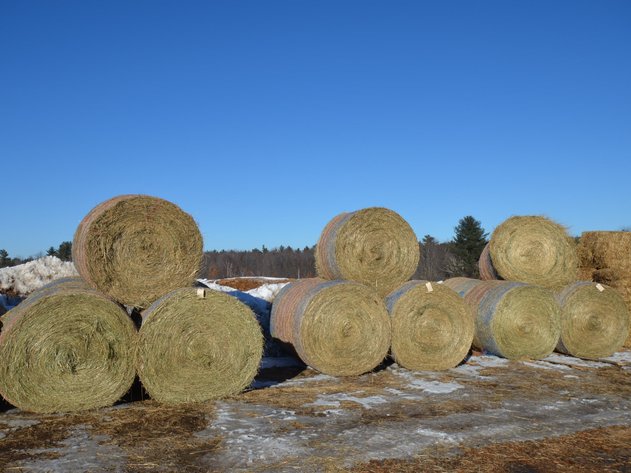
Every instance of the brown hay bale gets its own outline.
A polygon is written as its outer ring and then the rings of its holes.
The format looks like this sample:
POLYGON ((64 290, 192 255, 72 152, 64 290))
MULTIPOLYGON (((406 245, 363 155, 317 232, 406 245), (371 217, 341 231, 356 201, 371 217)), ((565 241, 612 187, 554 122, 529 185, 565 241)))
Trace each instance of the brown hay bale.
POLYGON ((557 345, 560 335, 560 310, 552 292, 544 288, 517 282, 499 281, 483 281, 470 289, 465 296, 465 301, 475 312, 475 333, 472 345, 482 350, 510 359, 538 359, 549 356, 557 345))
POLYGON ((464 359, 471 347, 474 331, 474 318, 469 307, 455 291, 444 285, 423 281, 411 281, 404 284, 386 298, 386 305, 391 316, 392 330, 391 355, 399 365, 411 370, 440 370, 454 367, 464 359))
POLYGON ((26 300, 3 316, 0 337, 0 392, 4 398, 22 410, 43 413, 77 411, 112 405, 131 387, 135 376, 135 353, 137 334, 134 324, 121 306, 89 287, 78 278, 62 278, 34 292, 26 300))
POLYGON ((420 256, 418 240, 410 226, 400 215, 389 209, 373 207, 338 215, 325 226, 317 245, 315 254, 316 268, 319 277, 331 280, 341 279, 357 281, 374 288, 384 297, 410 278, 417 269, 420 256))
POLYGON ((492 263, 490 253, 490 247, 488 242, 484 248, 480 256, 478 265, 479 269, 480 279, 485 280, 496 280, 501 279, 497 273, 492 263))
POLYGON ((92 209, 79 225, 75 233, 72 250, 74 263, 81 276, 91 285, 119 302, 136 307, 145 307, 166 293, 176 288, 192 285, 199 270, 202 258, 202 238, 194 219, 174 204, 159 198, 142 195, 122 195, 104 202, 92 209))
POLYGON ((577 250, 580 260, 580 267, 595 270, 611 269, 616 275, 613 279, 620 279, 625 278, 631 280, 631 232, 611 231, 591 231, 582 233, 577 250))
POLYGON ((151 397, 159 402, 172 404, 204 401, 237 394, 250 385, 258 370, 263 352, 263 337, 261 329, 252 311, 237 299, 221 292, 200 288, 180 288, 162 297, 143 312, 138 353, 138 373, 142 383, 151 397))
POLYGON ((497 274, 505 280, 523 282, 550 288, 556 288, 564 286, 577 279, 578 261, 574 242, 563 227, 545 217, 537 216, 519 216, 509 218, 496 228, 491 237, 489 245, 490 260, 497 274))
POLYGON ((557 299, 561 308, 561 337, 557 348, 560 352, 587 359, 596 359, 610 356, 622 347, 629 333, 630 323, 629 311, 621 295, 612 288, 596 283, 582 281, 571 284, 557 294, 557 299))
POLYGON ((271 319, 271 336, 293 345, 297 353, 306 364, 323 373, 338 376, 347 376, 358 375, 372 370, 383 361, 389 350, 391 325, 388 312, 382 299, 373 289, 352 281, 330 281, 314 278, 290 283, 283 288, 276 297, 272 306, 271 319))
POLYGON ((455 278, 450 278, 444 281, 443 284, 458 293, 462 297, 466 296, 467 293, 482 282, 481 280, 477 279, 462 277, 453 277, 455 278))

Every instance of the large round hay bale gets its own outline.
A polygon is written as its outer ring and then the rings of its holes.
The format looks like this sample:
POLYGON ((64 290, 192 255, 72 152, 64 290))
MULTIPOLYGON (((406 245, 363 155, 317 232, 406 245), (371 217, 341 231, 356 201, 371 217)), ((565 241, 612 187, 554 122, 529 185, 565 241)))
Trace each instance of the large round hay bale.
POLYGON ((180 288, 162 297, 143 312, 138 354, 138 373, 143 385, 151 397, 159 402, 171 404, 206 401, 238 393, 251 384, 258 370, 263 352, 263 335, 253 312, 245 304, 227 294, 209 289, 197 288, 180 288))
POLYGON ((0 337, 0 392, 4 398, 22 410, 41 413, 77 411, 112 405, 131 387, 135 376, 135 355, 137 332, 133 323, 121 306, 89 287, 77 278, 65 278, 54 282, 34 292, 26 300, 3 316, 0 337))
POLYGON ((111 199, 100 204, 90 211, 77 228, 72 246, 74 263, 79 273, 90 285, 116 300, 129 306, 146 307, 163 295, 179 287, 191 286, 199 270, 203 254, 201 234, 193 218, 174 204, 159 198, 143 195, 123 195, 111 199))
POLYGON ((384 360, 390 347, 391 325, 388 312, 382 299, 373 289, 352 281, 330 281, 314 278, 290 283, 282 289, 276 297, 272 306, 271 321, 271 330, 272 336, 293 345, 298 355, 306 364, 323 373, 336 376, 347 376, 358 375, 372 370, 384 360))
POLYGON ((467 292, 465 300, 476 313, 473 345, 482 350, 510 359, 541 359, 552 353, 558 343, 560 335, 560 310, 552 292, 545 288, 517 282, 499 281, 483 281, 467 292))
POLYGON ((631 279, 631 232, 613 231, 590 231, 582 233, 577 250, 580 262, 579 266, 583 268, 588 268, 598 270, 607 268, 612 270, 617 273, 618 278, 625 277, 631 279))
POLYGON ((497 273, 495 269, 491 260, 490 251, 490 243, 487 243, 484 248, 480 256, 478 265, 479 269, 480 279, 485 280, 496 280, 501 279, 497 273))
POLYGON ((391 355, 399 365, 411 370, 440 370, 454 367, 463 360, 471 348, 474 331, 474 317, 470 308, 456 292, 445 285, 423 281, 408 281, 386 298, 386 305, 391 316, 392 330, 391 355))
POLYGON ((612 288, 598 283, 581 281, 571 284, 558 293, 557 297, 561 310, 561 337, 557 347, 558 351, 578 357, 590 359, 596 359, 610 356, 622 347, 629 331, 630 323, 630 316, 629 311, 621 295, 612 288))
POLYGON ((482 282, 481 280, 477 279, 462 277, 453 277, 455 278, 450 278, 444 281, 443 284, 458 293, 462 297, 466 296, 467 293, 482 282))
POLYGON ((376 289, 380 295, 385 296, 411 277, 417 269, 420 256, 418 240, 410 225, 397 213, 389 209, 373 207, 338 215, 325 226, 317 245, 315 254, 316 268, 319 277, 330 280, 344 279, 357 281, 376 289))
POLYGON ((564 227, 544 217, 538 216, 519 216, 509 218, 496 228, 491 237, 489 245, 490 261, 498 276, 506 280, 523 282, 550 288, 558 288, 566 285, 576 280, 578 264, 575 243, 567 233, 564 227))

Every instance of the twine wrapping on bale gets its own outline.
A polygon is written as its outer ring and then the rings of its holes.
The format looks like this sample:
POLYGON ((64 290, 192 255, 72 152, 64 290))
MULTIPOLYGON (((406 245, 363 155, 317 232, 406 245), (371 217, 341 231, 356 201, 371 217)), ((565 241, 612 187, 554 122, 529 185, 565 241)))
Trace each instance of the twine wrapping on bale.
POLYGON ((497 275, 502 278, 509 281, 518 281, 550 288, 560 288, 576 280, 578 264, 575 243, 567 233, 564 227, 544 217, 538 216, 520 216, 509 218, 496 228, 491 237, 489 244, 490 261, 485 260, 479 268, 488 276, 488 270, 486 263, 491 263, 497 275))
POLYGON ((143 312, 138 354, 138 373, 143 385, 151 397, 159 402, 171 404, 206 401, 238 393, 251 384, 258 370, 263 352, 263 336, 259 325, 251 309, 235 298, 221 292, 200 288, 179 288, 162 297, 143 312))
POLYGON ((89 212, 79 225, 75 233, 72 249, 74 263, 79 273, 90 285, 116 300, 130 306, 145 307, 166 293, 179 287, 191 286, 199 270, 202 258, 202 238, 194 219, 171 202, 154 197, 142 195, 123 195, 111 199, 100 204, 89 212))
POLYGON ((473 345, 479 349, 510 359, 541 359, 552 353, 558 343, 560 335, 560 310, 552 292, 548 289, 523 283, 502 281, 482 281, 469 290, 465 296, 465 301, 475 312, 475 332, 473 345))
POLYGON ((596 359, 610 356, 622 347, 629 331, 630 321, 629 311, 622 297, 612 288, 597 283, 581 281, 571 284, 557 294, 557 299, 561 308, 561 337, 557 348, 560 352, 587 359, 596 359))
POLYGON ((53 282, 34 292, 26 300, 3 316, 0 337, 0 392, 4 398, 22 410, 41 413, 77 411, 112 405, 131 387, 135 376, 135 353, 137 333, 133 323, 121 306, 91 288, 78 278, 65 278, 53 282))
POLYGON ((481 280, 477 279, 462 277, 454 277, 444 281, 443 284, 456 292, 462 297, 466 296, 468 292, 482 282, 481 280))
POLYGON ((373 289, 352 281, 330 281, 314 278, 290 283, 282 289, 276 297, 272 306, 271 321, 271 330, 272 336, 293 345, 298 355, 306 364, 323 373, 336 376, 350 376, 362 374, 375 368, 384 360, 390 347, 391 327, 390 319, 383 300, 373 289))
POLYGON ((374 288, 384 297, 410 278, 416 270, 419 262, 420 254, 418 241, 415 234, 408 223, 397 213, 389 209, 373 207, 338 215, 325 226, 317 245, 315 254, 316 268, 319 277, 330 280, 340 279, 357 281, 374 288))
POLYGON ((440 370, 455 367, 464 359, 471 347, 474 331, 474 319, 470 308, 456 292, 445 285, 432 283, 424 280, 407 282, 386 298, 386 305, 391 316, 392 332, 391 353, 396 362, 401 366, 411 370, 440 370))
MULTIPOLYGON (((578 247, 580 278, 608 285, 612 287, 621 294, 629 309, 631 310, 631 232, 613 231, 591 231, 582 233, 578 247)), ((624 345, 631 348, 631 330, 624 345)))
POLYGON ((481 280, 496 280, 501 279, 497 273, 493 265, 490 254, 490 243, 487 243, 484 248, 480 256, 479 261, 479 272, 481 280))

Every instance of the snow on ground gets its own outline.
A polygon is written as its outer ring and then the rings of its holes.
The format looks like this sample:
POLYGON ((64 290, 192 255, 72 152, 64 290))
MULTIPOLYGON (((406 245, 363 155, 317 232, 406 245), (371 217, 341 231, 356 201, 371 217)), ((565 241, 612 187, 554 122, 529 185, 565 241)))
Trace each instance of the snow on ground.
POLYGON ((72 262, 65 262, 54 256, 47 256, 24 264, 0 269, 0 290, 8 291, 12 291, 20 295, 25 296, 54 280, 59 278, 66 277, 79 276, 72 262))

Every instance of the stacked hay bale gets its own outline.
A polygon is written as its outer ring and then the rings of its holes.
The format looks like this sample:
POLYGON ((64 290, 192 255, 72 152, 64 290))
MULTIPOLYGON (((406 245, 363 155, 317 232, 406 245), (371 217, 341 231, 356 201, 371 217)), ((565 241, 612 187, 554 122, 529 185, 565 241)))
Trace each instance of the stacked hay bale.
MULTIPOLYGON (((607 285, 618 291, 631 309, 631 232, 613 231, 590 231, 582 233, 578 246, 579 266, 579 271, 582 279, 588 280, 607 285)), ((630 331, 624 346, 631 348, 631 333, 630 331)))
POLYGON ((82 410, 112 405, 131 387, 135 376, 136 329, 123 307, 91 288, 79 278, 65 278, 54 282, 36 291, 25 301, 4 315, 1 320, 0 345, 0 392, 5 399, 25 411, 44 413, 82 410))
POLYGON ((561 329, 559 308, 550 289, 518 282, 502 281, 485 281, 463 278, 445 280, 444 284, 461 294, 465 301, 473 311, 475 322, 475 334, 473 338, 473 346, 481 350, 510 359, 539 359, 548 356, 557 346, 561 329))

